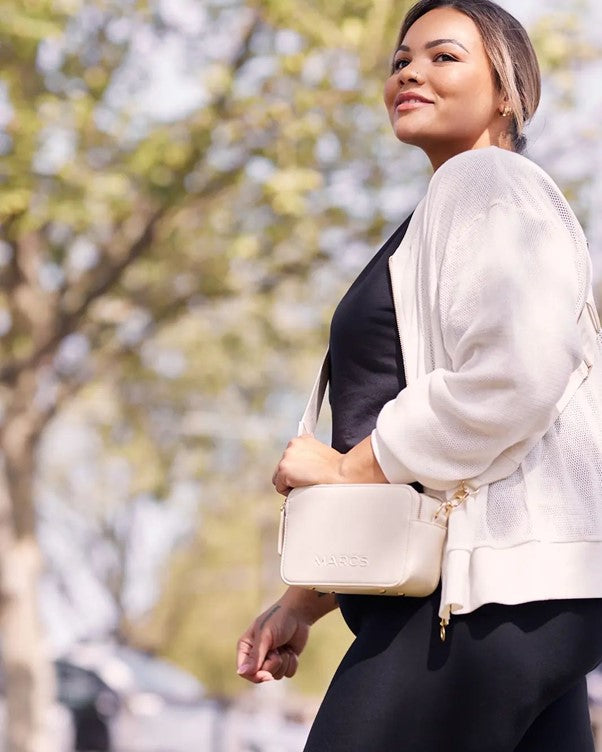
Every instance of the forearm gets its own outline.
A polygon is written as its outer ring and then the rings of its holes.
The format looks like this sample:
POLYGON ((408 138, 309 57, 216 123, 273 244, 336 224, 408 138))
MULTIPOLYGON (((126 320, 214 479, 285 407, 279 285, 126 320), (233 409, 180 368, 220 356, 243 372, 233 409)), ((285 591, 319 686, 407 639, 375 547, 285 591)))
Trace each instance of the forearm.
POLYGON ((295 586, 289 586, 288 588, 280 599, 281 604, 298 612, 308 623, 312 624, 330 612, 339 607, 334 593, 322 593, 295 586))

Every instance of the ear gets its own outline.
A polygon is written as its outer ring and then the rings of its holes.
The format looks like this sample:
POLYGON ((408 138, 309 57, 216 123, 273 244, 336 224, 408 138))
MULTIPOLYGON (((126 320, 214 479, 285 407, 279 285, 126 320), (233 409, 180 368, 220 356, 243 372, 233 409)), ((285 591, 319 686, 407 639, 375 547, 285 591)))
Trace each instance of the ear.
POLYGON ((506 110, 509 106, 509 99, 507 95, 506 94, 502 94, 499 99, 498 101, 497 108, 500 113, 500 114, 506 110))

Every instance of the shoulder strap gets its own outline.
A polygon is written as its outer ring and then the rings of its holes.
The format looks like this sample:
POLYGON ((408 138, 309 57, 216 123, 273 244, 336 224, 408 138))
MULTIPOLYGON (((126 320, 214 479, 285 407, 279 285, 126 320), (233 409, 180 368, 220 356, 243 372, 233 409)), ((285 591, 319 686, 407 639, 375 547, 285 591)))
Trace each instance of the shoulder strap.
POLYGON ((298 426, 298 436, 305 434, 313 434, 317 424, 323 400, 330 375, 330 365, 329 350, 327 350, 323 358, 322 363, 315 381, 307 404, 301 420, 298 426))
POLYGON ((557 415, 561 414, 582 383, 588 376, 594 362, 598 345, 598 341, 602 328, 591 291, 577 321, 583 347, 584 359, 570 376, 567 386, 561 398, 556 404, 557 415))

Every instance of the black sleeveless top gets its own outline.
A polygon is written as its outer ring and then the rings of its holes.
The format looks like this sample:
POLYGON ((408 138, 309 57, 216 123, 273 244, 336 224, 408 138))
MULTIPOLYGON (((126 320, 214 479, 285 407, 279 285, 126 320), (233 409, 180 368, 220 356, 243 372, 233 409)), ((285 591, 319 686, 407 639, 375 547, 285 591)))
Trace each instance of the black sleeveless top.
MULTIPOLYGON (((377 417, 384 404, 395 397, 406 385, 401 349, 394 308, 388 263, 390 256, 397 250, 412 217, 408 217, 386 242, 357 277, 336 308, 331 322, 329 343, 330 361, 330 376, 329 397, 332 415, 332 446, 340 452, 346 452, 370 435, 376 424, 377 417)), ((337 599, 342 615, 352 632, 357 634, 363 617, 371 612, 385 596, 338 594, 337 599)), ((415 483, 417 490, 422 491, 420 484, 415 483)), ((385 607, 394 605, 389 601, 385 607)))
POLYGON ((343 454, 371 434, 376 424, 376 419, 384 404, 395 397, 406 386, 401 350, 394 309, 388 264, 389 258, 397 249, 407 229, 410 220, 409 216, 384 244, 355 280, 336 308, 331 322, 329 343, 330 361, 330 378, 329 397, 332 415, 332 446, 343 454))

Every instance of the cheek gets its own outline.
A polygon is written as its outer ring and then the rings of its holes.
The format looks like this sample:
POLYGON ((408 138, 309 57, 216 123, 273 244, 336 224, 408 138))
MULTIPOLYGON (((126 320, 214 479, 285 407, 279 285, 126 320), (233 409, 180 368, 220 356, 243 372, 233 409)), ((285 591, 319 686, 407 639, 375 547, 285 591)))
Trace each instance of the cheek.
POLYGON ((450 69, 439 80, 439 93, 450 102, 458 103, 468 111, 490 112, 495 106, 495 93, 491 79, 483 76, 481 72, 472 72, 462 71, 457 68, 450 69))
POLYGON ((384 86, 383 93, 383 99, 386 107, 389 109, 393 106, 393 103, 399 89, 399 85, 397 80, 395 76, 390 76, 386 81, 384 86))

